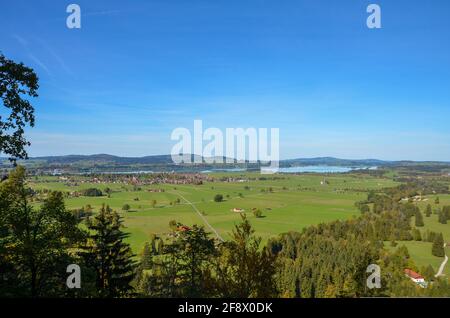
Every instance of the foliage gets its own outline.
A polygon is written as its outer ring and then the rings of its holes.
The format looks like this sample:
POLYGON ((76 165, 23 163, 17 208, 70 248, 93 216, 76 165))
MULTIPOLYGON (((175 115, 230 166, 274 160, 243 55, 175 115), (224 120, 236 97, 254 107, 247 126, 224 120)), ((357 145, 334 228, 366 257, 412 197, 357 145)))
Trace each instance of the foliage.
POLYGON ((423 217, 421 212, 420 212, 419 208, 417 208, 415 214, 415 226, 418 227, 423 227, 424 225, 423 217))
POLYGON ((217 202, 222 202, 223 200, 223 195, 221 194, 216 194, 214 197, 214 201, 217 202))
POLYGON ((232 233, 231 241, 223 243, 219 248, 220 256, 216 262, 216 269, 217 277, 216 284, 220 298, 221 297, 248 298, 253 297, 259 298, 264 297, 273 297, 277 295, 275 279, 275 255, 269 253, 266 247, 260 248, 261 243, 261 239, 254 235, 254 231, 245 216, 241 214, 242 222, 236 226, 232 233))
POLYGON ((440 257, 444 257, 445 255, 444 245, 444 241, 442 233, 440 233, 436 235, 432 246, 432 254, 435 256, 440 257))
POLYGON ((97 297, 121 297, 131 295, 134 289, 130 284, 134 277, 135 264, 132 259, 133 255, 130 246, 122 241, 129 235, 122 232, 122 222, 121 217, 107 206, 103 205, 100 211, 93 219, 88 220, 87 225, 90 233, 87 242, 80 253, 87 265, 95 272, 96 292, 97 297))
POLYGON ((74 257, 69 250, 74 247, 82 240, 83 236, 77 225, 77 220, 70 212, 65 209, 62 192, 51 192, 40 208, 36 209, 29 204, 29 192, 25 184, 25 168, 18 166, 10 175, 9 179, 2 183, 0 187, 0 256, 2 268, 0 272, 0 278, 3 282, 0 288, 0 294, 4 296, 17 295, 37 297, 42 296, 59 296, 65 294, 64 285, 60 283, 65 281, 66 267, 74 261, 74 257))
POLYGON ((82 191, 82 195, 90 197, 98 197, 103 196, 103 195, 102 191, 96 188, 89 188, 82 191))
POLYGON ((172 240, 157 251, 149 247, 155 244, 146 245, 136 283, 141 294, 150 297, 272 297, 277 295, 275 287, 274 275, 275 271, 275 257, 267 252, 266 248, 260 249, 261 239, 254 236, 254 232, 249 222, 243 217, 243 222, 236 226, 230 241, 219 244, 206 233, 203 227, 194 226, 188 231, 184 231, 174 235, 172 240))
POLYGON ((23 96, 37 97, 38 83, 38 78, 34 71, 30 68, 21 63, 15 63, 14 61, 7 59, 4 55, 0 53, 0 97, 4 107, 10 111, 9 116, 0 116, 0 151, 10 156, 14 163, 16 158, 27 158, 25 147, 31 145, 24 137, 24 129, 28 123, 32 128, 35 122, 34 109, 31 103, 23 96))
POLYGON ((256 218, 260 218, 264 215, 262 215, 262 211, 259 209, 253 209, 253 214, 256 218))
POLYGON ((432 214, 432 208, 430 204, 428 204, 426 208, 426 209, 425 213, 426 217, 430 217, 432 214))

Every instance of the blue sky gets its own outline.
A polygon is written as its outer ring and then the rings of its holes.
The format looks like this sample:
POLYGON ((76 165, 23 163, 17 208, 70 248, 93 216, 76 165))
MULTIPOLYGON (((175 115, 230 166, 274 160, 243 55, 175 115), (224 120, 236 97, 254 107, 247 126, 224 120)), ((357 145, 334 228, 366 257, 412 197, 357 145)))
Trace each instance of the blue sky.
POLYGON ((255 127, 280 128, 281 158, 332 156, 344 158, 362 158, 432 160, 450 160, 450 22, 450 2, 446 0, 347 1, 321 0, 296 1, 254 0, 222 0, 46 1, 0 0, 0 49, 7 57, 34 67, 40 78, 40 97, 34 102, 37 122, 35 128, 26 131, 32 145, 29 149, 30 156, 107 153, 126 156, 137 156, 169 153, 175 142, 170 140, 171 131, 178 127, 193 128, 193 119, 202 119, 205 127, 255 127), (369 30, 366 25, 366 7, 371 3, 380 4, 382 11, 382 30, 369 30), (80 4, 82 14, 82 28, 78 30, 66 28, 66 6, 71 3, 80 4))

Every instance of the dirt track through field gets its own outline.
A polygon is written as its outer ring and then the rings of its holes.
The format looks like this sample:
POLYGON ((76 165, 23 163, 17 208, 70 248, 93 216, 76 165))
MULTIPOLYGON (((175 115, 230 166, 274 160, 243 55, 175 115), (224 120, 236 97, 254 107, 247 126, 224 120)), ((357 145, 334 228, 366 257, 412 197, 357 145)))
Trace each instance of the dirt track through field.
POLYGON ((180 192, 175 191, 175 193, 179 196, 193 208, 201 218, 206 225, 212 230, 220 241, 224 242, 224 240, 216 230, 216 229, 212 227, 212 226, 207 220, 204 216, 191 201, 187 200, 184 196, 179 193, 180 192))
MULTIPOLYGON (((436 278, 442 276, 442 273, 444 269, 446 264, 448 261, 448 257, 446 254, 444 260, 441 264, 439 268, 438 272, 435 276, 436 278)), ((445 250, 446 244, 444 244, 444 252, 445 250)))

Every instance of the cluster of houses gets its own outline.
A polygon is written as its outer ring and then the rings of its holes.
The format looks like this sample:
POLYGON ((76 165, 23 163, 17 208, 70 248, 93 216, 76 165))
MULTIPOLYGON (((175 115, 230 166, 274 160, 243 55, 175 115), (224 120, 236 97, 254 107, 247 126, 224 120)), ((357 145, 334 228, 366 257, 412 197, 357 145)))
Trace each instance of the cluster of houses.
POLYGON ((230 176, 231 177, 223 177, 218 180, 222 182, 235 183, 243 183, 251 181, 247 178, 238 177, 234 177, 230 176))
POLYGON ((151 193, 160 193, 165 192, 165 190, 160 188, 154 188, 146 190, 151 193))
POLYGON ((428 201, 428 198, 426 198, 420 195, 418 195, 411 197, 412 198, 406 197, 401 199, 401 201, 406 202, 410 202, 408 201, 415 202, 424 202, 428 201))
MULTIPOLYGON (((131 182, 129 180, 128 183, 132 183, 138 185, 143 185, 166 184, 178 184, 182 185, 185 184, 189 184, 200 185, 207 181, 212 183, 215 179, 207 175, 198 173, 199 174, 185 173, 187 174, 175 173, 161 173, 157 174, 146 175, 141 178, 137 178, 133 175, 131 182)), ((124 181, 127 182, 127 180, 124 181)))
POLYGON ((189 184, 200 185, 204 182, 215 182, 214 178, 205 174, 200 173, 196 174, 188 173, 184 174, 178 173, 159 173, 157 174, 147 174, 143 176, 129 175, 100 175, 81 178, 71 176, 61 175, 58 176, 58 181, 63 182, 69 185, 90 183, 101 184, 129 184, 138 186, 143 185, 166 184, 189 184))

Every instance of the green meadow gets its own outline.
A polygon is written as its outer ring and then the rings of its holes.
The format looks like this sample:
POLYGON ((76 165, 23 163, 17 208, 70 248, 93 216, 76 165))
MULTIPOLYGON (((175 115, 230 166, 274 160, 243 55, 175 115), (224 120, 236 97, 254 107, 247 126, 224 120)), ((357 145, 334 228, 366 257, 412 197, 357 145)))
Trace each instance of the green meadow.
MULTIPOLYGON (((164 234, 169 232, 169 221, 174 220, 189 226, 195 224, 206 225, 203 218, 225 239, 229 238, 234 225, 241 220, 241 215, 232 209, 242 209, 250 220, 256 232, 264 241, 275 235, 290 231, 299 231, 308 226, 340 219, 347 219, 360 215, 354 203, 365 198, 369 190, 398 185, 389 178, 380 178, 356 174, 339 174, 321 175, 315 174, 279 175, 274 179, 261 180, 261 175, 254 173, 215 173, 209 175, 215 178, 215 182, 205 182, 201 185, 188 184, 184 185, 161 184, 155 185, 140 185, 138 190, 133 185, 122 183, 101 183, 87 182, 85 177, 78 177, 80 182, 75 186, 69 185, 55 177, 42 177, 30 179, 28 184, 34 189, 60 190, 66 192, 80 191, 89 188, 96 188, 104 191, 107 187, 112 190, 111 196, 94 197, 78 196, 65 198, 66 206, 70 209, 77 209, 90 204, 95 212, 105 203, 122 215, 124 219, 125 231, 129 233, 128 241, 135 253, 139 254, 145 244, 153 234, 164 234), (224 202, 213 202, 215 194, 223 194, 224 202), (237 181, 233 182, 217 181, 223 177, 233 177, 237 181), (259 209, 262 213, 262 217, 258 218, 253 215, 252 209, 259 209), (127 203, 131 209, 123 212, 122 207, 127 203), (150 192, 150 190, 163 189, 165 192, 150 192)), ((424 242, 407 241, 398 243, 407 247, 412 258, 418 267, 430 265, 437 271, 443 259, 431 255, 432 243, 424 242)), ((423 235, 427 229, 443 233, 445 241, 450 243, 450 224, 439 224, 437 214, 433 214, 429 217, 424 217, 425 226, 420 229, 423 235)), ((450 195, 439 195, 440 205, 435 204, 435 196, 428 196, 426 201, 417 203, 423 212, 427 204, 431 204, 433 209, 450 204, 450 195)), ((445 266, 444 274, 450 277, 450 266, 445 266)), ((390 243, 386 242, 386 247, 391 249, 390 243)))
POLYGON ((186 200, 193 204, 209 223, 224 239, 228 238, 234 226, 241 218, 240 213, 232 212, 234 208, 243 209, 258 234, 264 240, 281 233, 291 231, 298 231, 307 226, 339 219, 347 219, 359 215, 359 211, 355 208, 354 203, 365 198, 368 190, 396 185, 391 179, 347 174, 319 175, 308 174, 298 175, 279 175, 276 180, 261 180, 261 175, 256 173, 236 174, 210 174, 217 179, 226 176, 244 180, 253 178, 257 179, 243 182, 224 182, 220 181, 206 182, 201 185, 175 185, 167 184, 138 186, 142 189, 138 191, 131 185, 119 183, 79 183, 75 186, 70 186, 54 177, 41 177, 32 179, 28 182, 33 189, 59 190, 67 192, 72 192, 94 187, 104 191, 105 187, 112 190, 111 196, 93 197, 69 197, 65 200, 67 208, 72 209, 81 208, 89 203, 96 212, 104 202, 123 216, 125 229, 130 235, 128 240, 135 252, 139 253, 152 234, 163 234, 169 231, 169 223, 172 219, 187 225, 201 224, 207 227, 199 214, 186 200), (253 208, 262 210, 262 218, 256 218, 252 212, 253 208), (213 198, 217 194, 223 194, 224 202, 214 202, 213 198), (130 211, 122 211, 123 204, 129 204, 130 211), (164 189, 164 192, 150 192, 149 189, 164 189), (156 201, 154 208, 152 201, 156 201))
MULTIPOLYGON (((426 217, 424 212, 427 205, 431 204, 433 211, 437 208, 441 208, 446 205, 450 205, 450 195, 439 195, 435 196, 431 195, 425 197, 429 200, 417 203, 421 210, 423 215, 424 227, 417 228, 421 231, 422 237, 427 229, 438 233, 442 232, 445 242, 450 243, 450 223, 446 224, 442 224, 438 222, 438 215, 433 213, 430 217, 426 217), (439 197, 439 204, 435 204, 436 197, 439 197)), ((418 242, 412 241, 410 242, 398 242, 399 246, 404 244, 408 249, 411 257, 419 267, 423 266, 432 265, 434 270, 437 271, 444 258, 436 257, 431 254, 432 246, 432 242, 418 242)), ((443 273, 448 277, 450 277, 450 263, 447 263, 443 273)), ((448 257, 450 254, 450 249, 447 245, 445 250, 448 257)), ((414 218, 412 218, 412 226, 414 226, 414 218)))

